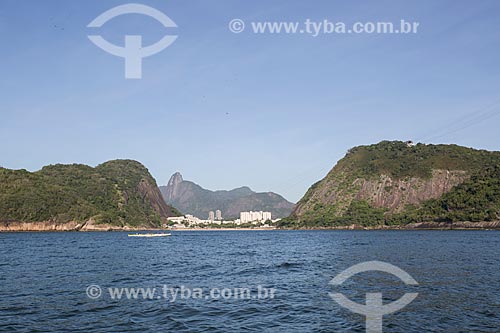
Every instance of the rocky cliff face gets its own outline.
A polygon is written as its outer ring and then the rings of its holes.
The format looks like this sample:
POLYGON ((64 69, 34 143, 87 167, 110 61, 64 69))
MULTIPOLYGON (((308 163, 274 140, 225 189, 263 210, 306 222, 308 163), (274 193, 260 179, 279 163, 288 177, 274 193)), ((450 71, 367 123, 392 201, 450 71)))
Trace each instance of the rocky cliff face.
POLYGON ((162 193, 164 198, 167 202, 171 202, 182 195, 183 186, 181 185, 184 181, 182 175, 178 172, 177 172, 173 175, 172 175, 166 187, 164 185, 162 188, 162 193))
POLYGON ((149 205, 158 213, 161 218, 166 218, 171 216, 175 216, 179 214, 173 207, 167 205, 159 189, 155 183, 151 184, 147 179, 142 179, 140 183, 137 186, 137 190, 141 196, 144 203, 149 205))
POLYGON ((260 193, 256 193, 247 187, 242 187, 227 191, 223 190, 219 191, 210 191, 192 182, 184 180, 181 174, 177 172, 170 179, 167 186, 161 186, 160 189, 166 202, 175 207, 185 214, 191 214, 203 219, 207 219, 209 211, 221 210, 224 219, 230 219, 239 217, 239 212, 244 211, 257 210, 270 211, 274 218, 278 218, 288 216, 293 209, 294 205, 286 200, 281 196, 272 192, 260 193))
POLYGON ((386 175, 380 175, 376 178, 368 179, 361 178, 349 179, 348 174, 338 177, 331 177, 319 183, 314 189, 307 200, 301 200, 294 211, 295 215, 299 216, 312 209, 319 203, 327 205, 335 205, 337 209, 336 215, 341 216, 353 200, 363 200, 378 208, 385 208, 390 212, 402 212, 407 205, 418 205, 424 201, 438 198, 466 180, 469 177, 466 171, 460 170, 433 170, 430 178, 409 177, 404 179, 399 179, 386 175))
POLYGON ((375 207, 380 207, 387 208, 389 212, 400 212, 408 205, 418 205, 426 200, 439 198, 444 194, 448 192, 454 187, 462 183, 469 177, 466 171, 460 170, 433 170, 431 178, 425 179, 413 177, 402 179, 398 179, 382 174, 378 180, 372 180, 358 179, 354 182, 359 182, 360 189, 355 198, 358 200, 366 200, 375 207))

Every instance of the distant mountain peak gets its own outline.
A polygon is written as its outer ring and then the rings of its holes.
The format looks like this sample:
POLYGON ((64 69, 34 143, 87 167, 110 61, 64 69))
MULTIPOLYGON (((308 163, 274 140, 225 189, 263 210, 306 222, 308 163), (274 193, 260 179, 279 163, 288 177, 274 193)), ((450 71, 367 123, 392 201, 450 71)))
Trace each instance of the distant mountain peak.
POLYGON ((173 174, 170 179, 167 186, 172 187, 174 187, 183 182, 183 178, 180 172, 177 172, 173 174))

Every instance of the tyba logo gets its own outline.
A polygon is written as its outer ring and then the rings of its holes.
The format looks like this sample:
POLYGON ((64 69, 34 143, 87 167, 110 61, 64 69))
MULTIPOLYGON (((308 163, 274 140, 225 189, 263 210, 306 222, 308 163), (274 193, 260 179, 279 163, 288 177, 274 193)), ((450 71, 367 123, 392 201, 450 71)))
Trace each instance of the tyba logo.
MULTIPOLYGON (((125 35, 125 43, 123 47, 113 44, 109 42, 99 35, 89 35, 88 38, 96 45, 105 51, 113 55, 125 58, 125 78, 130 79, 138 79, 142 78, 142 59, 155 54, 163 50, 170 45, 176 40, 177 36, 171 35, 166 35, 156 43, 145 47, 142 46, 142 35, 125 35)), ((125 4, 110 9, 106 11, 89 23, 88 27, 94 28, 103 26, 107 22, 115 17, 127 14, 142 14, 153 18, 160 22, 165 28, 178 27, 168 16, 156 9, 142 4, 125 4)))

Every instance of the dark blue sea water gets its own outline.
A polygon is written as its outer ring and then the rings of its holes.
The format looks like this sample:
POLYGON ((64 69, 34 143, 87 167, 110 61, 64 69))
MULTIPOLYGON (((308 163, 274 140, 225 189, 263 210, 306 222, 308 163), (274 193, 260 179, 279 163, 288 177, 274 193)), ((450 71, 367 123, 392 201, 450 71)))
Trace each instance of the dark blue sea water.
POLYGON ((129 238, 126 233, 0 233, 0 332, 360 332, 365 332, 364 317, 341 307, 329 297, 328 292, 341 292, 355 301, 363 304, 366 292, 383 292, 385 304, 397 299, 407 292, 418 292, 419 296, 405 308, 383 318, 383 332, 500 332, 500 233, 495 231, 210 231, 188 232, 183 231, 164 238, 129 238), (163 284, 173 288, 200 288, 208 292, 215 288, 249 288, 254 296, 258 286, 276 289, 274 298, 258 299, 188 298, 172 300, 162 297, 112 300, 107 288, 163 288, 163 284), (419 286, 409 286, 389 274, 370 272, 356 275, 340 286, 328 285, 331 279, 349 266, 369 260, 385 261, 402 268, 417 280, 419 286), (90 299, 86 293, 88 285, 99 285, 103 294, 97 299, 90 299))

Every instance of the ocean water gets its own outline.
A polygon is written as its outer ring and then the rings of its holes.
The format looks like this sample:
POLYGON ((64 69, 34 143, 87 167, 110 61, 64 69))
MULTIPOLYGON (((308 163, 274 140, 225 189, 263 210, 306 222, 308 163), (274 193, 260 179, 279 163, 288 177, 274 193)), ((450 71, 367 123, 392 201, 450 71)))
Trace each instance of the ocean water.
POLYGON ((496 231, 195 231, 182 231, 163 238, 130 238, 123 232, 95 233, 0 233, 0 332, 361 332, 365 332, 365 317, 341 307, 330 298, 329 293, 339 291, 358 303, 364 303, 366 293, 382 292, 385 304, 398 299, 405 293, 416 292, 419 296, 405 308, 383 317, 383 332, 500 332, 500 233, 496 231), (371 272, 356 274, 339 287, 328 284, 337 274, 353 265, 373 260, 390 263, 404 270, 419 283, 412 286, 387 273, 371 272), (155 296, 113 299, 108 288, 155 288, 155 296), (234 297, 236 288, 248 288, 253 296, 245 299, 234 297), (183 290, 185 295, 174 300, 163 290, 183 290), (187 291, 203 291, 202 297, 189 297, 187 291), (99 298, 97 289, 91 285, 98 285, 101 291, 99 298))

